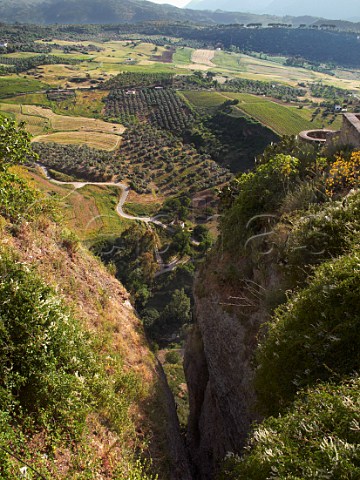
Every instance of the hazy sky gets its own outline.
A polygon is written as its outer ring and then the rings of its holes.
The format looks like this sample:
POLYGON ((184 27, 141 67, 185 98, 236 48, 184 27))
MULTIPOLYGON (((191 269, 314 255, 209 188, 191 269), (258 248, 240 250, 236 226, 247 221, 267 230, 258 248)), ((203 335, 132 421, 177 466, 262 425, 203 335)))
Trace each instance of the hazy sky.
POLYGON ((170 4, 178 7, 182 7, 189 3, 190 0, 149 0, 155 3, 164 4, 170 4))

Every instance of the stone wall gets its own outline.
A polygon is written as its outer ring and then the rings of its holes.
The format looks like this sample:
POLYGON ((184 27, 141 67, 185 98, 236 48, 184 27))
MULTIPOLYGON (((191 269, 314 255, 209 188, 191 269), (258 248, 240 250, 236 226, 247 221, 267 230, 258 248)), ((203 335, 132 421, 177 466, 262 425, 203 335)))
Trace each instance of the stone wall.
POLYGON ((360 147, 360 114, 347 113, 349 114, 344 114, 343 119, 343 124, 341 129, 340 138, 340 144, 349 144, 355 147, 360 147))

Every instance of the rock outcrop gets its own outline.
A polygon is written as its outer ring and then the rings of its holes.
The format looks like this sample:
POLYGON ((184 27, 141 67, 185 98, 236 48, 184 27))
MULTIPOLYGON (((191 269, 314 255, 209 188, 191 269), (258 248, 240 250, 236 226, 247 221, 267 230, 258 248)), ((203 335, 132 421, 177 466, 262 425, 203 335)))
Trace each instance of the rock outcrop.
POLYGON ((228 452, 240 453, 244 445, 253 421, 260 419, 255 407, 256 401, 253 383, 253 358, 260 326, 267 320, 265 289, 276 285, 277 279, 275 272, 265 274, 251 266, 251 261, 243 259, 242 264, 237 265, 238 273, 243 276, 229 288, 229 283, 225 278, 226 265, 235 263, 230 259, 224 260, 215 254, 200 272, 195 282, 196 323, 187 340, 184 365, 188 384, 190 404, 190 415, 188 429, 189 450, 197 470, 197 476, 202 480, 213 479, 218 466, 228 452))

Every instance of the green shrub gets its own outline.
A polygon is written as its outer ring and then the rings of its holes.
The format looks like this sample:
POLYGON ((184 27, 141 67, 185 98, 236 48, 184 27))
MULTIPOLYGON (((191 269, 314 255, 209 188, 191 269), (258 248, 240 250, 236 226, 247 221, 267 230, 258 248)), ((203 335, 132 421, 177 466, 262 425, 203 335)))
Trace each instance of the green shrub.
POLYGON ((176 350, 168 350, 170 351, 166 352, 165 359, 167 363, 175 365, 178 364, 180 364, 181 360, 181 358, 179 354, 176 350))
POLYGON ((0 171, 0 215, 12 222, 19 222, 23 220, 29 221, 35 218, 44 212, 49 212, 53 209, 51 201, 46 199, 40 192, 33 188, 24 180, 14 173, 7 171, 0 171))
POLYGON ((243 246, 245 240, 253 234, 260 232, 263 225, 262 219, 254 220, 249 227, 248 222, 256 216, 266 214, 275 214, 280 206, 283 199, 297 184, 299 168, 299 161, 289 155, 278 154, 266 163, 260 165, 252 172, 243 174, 235 180, 237 193, 236 199, 232 207, 223 218, 221 226, 225 246, 230 249, 238 248, 243 246))
POLYGON ((258 367, 256 373, 256 384, 260 406, 265 413, 276 414, 291 402, 299 389, 331 378, 335 379, 359 370, 360 366, 360 274, 360 264, 359 249, 352 254, 330 261, 318 267, 313 278, 309 282, 308 286, 289 298, 287 303, 277 309, 272 321, 268 325, 268 333, 258 347, 257 357, 258 367))
POLYGON ((219 480, 266 480, 270 479, 307 480, 319 479, 354 480, 360 478, 359 424, 360 420, 360 381, 358 377, 339 386, 329 385, 319 385, 301 396, 284 416, 276 418, 271 417, 255 428, 250 440, 247 452, 242 459, 229 455, 219 480))
POLYGON ((299 184, 296 188, 290 191, 285 197, 283 201, 280 209, 281 213, 290 213, 296 211, 304 211, 308 209, 311 205, 316 204, 322 202, 326 198, 324 193, 321 190, 321 185, 316 184, 319 182, 306 180, 299 184))
POLYGON ((19 128, 14 121, 0 115, 0 170, 6 170, 9 166, 23 163, 27 160, 33 160, 37 158, 32 149, 30 143, 30 138, 21 124, 19 128))
POLYGON ((72 256, 77 252, 80 247, 80 243, 79 239, 75 233, 70 230, 66 228, 64 228, 61 233, 61 241, 64 248, 66 249, 70 256, 72 256))
MULTIPOLYGON (((31 267, 17 262, 8 252, 2 251, 0 257, 0 477, 6 479, 14 478, 14 459, 1 448, 7 449, 38 466, 43 464, 42 451, 51 452, 43 471, 49 473, 48 466, 53 460, 52 452, 66 444, 72 461, 77 462, 83 457, 86 464, 86 478, 92 478, 90 454, 86 428, 88 415, 96 413, 111 431, 115 432, 119 442, 135 437, 135 426, 129 411, 130 406, 144 398, 144 390, 137 373, 127 372, 118 353, 100 353, 104 339, 91 337, 79 324, 50 287, 46 286, 31 267), (31 450, 32 440, 41 431, 42 449, 35 461, 34 454, 31 450)), ((134 462, 134 472, 140 474, 140 464, 134 462)))
POLYGON ((14 172, 9 170, 9 167, 34 160, 37 158, 31 147, 29 136, 20 125, 18 128, 14 122, 5 118, 0 115, 0 215, 12 222, 18 222, 22 220, 28 221, 33 219, 43 212, 49 213, 53 208, 50 201, 45 200, 45 198, 40 192, 33 188, 23 179, 14 172))
POLYGON ((360 192, 355 192, 341 201, 325 203, 320 207, 314 207, 297 220, 293 221, 292 229, 288 239, 285 253, 290 272, 293 276, 296 269, 300 275, 304 276, 306 271, 303 266, 319 263, 328 258, 333 258, 351 250, 354 244, 358 239, 358 233, 360 229, 360 192))
POLYGON ((0 395, 0 409, 16 415, 26 415, 39 425, 49 425, 58 422, 70 429, 82 429, 90 404, 90 380, 97 369, 89 338, 81 329, 78 324, 49 287, 45 285, 32 269, 11 259, 7 254, 2 253, 0 260, 0 362, 1 366, 0 395))

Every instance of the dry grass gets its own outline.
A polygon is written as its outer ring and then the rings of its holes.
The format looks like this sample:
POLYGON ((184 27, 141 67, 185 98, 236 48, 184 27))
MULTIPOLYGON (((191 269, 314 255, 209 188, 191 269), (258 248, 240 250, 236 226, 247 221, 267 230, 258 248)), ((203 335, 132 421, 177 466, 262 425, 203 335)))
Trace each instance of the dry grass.
POLYGON ((122 125, 105 122, 101 120, 84 117, 74 117, 55 114, 52 110, 33 105, 24 105, 22 108, 22 113, 31 116, 37 116, 49 119, 51 124, 52 129, 60 131, 76 131, 81 130, 85 131, 98 132, 119 135, 123 133, 125 129, 122 125))
POLYGON ((31 117, 26 115, 21 114, 17 114, 19 115, 16 115, 16 121, 19 122, 24 122, 25 124, 26 131, 32 135, 39 135, 50 128, 50 124, 48 120, 44 118, 40 117, 34 117, 36 116, 31 117))
POLYGON ((130 190, 129 194, 127 198, 127 202, 134 203, 136 203, 144 205, 150 205, 156 203, 162 203, 165 199, 164 195, 158 194, 154 192, 150 194, 137 194, 134 190, 130 190))
POLYGON ((18 104, 10 104, 0 103, 0 111, 12 114, 18 123, 24 122, 26 130, 32 135, 38 135, 42 133, 50 128, 50 124, 49 120, 43 117, 35 116, 29 116, 22 113, 22 106, 18 104))
POLYGON ((20 114, 21 112, 21 106, 19 105, 4 103, 0 103, 0 111, 3 111, 9 113, 20 114))
POLYGON ((45 143, 52 142, 63 144, 73 144, 80 145, 85 144, 93 148, 109 151, 113 151, 120 145, 121 137, 114 135, 103 133, 83 131, 84 132, 74 132, 70 131, 68 132, 59 132, 46 135, 41 135, 33 138, 32 141, 35 142, 45 143))
POLYGON ((211 61, 214 57, 215 55, 215 51, 213 50, 197 49, 192 54, 191 59, 193 63, 197 64, 201 64, 213 67, 215 67, 214 63, 211 61))
MULTIPOLYGON (((26 130, 32 135, 36 135, 33 141, 44 142, 53 142, 65 144, 86 144, 91 147, 109 151, 112 151, 120 145, 121 139, 120 135, 126 130, 122 125, 107 122, 97 119, 79 116, 73 116, 59 115, 55 113, 50 109, 34 105, 27 105, 0 103, 0 111, 6 112, 14 116, 17 122, 24 122, 26 130)), ((91 96, 86 98, 90 103, 92 98, 95 102, 95 97, 91 96)))

